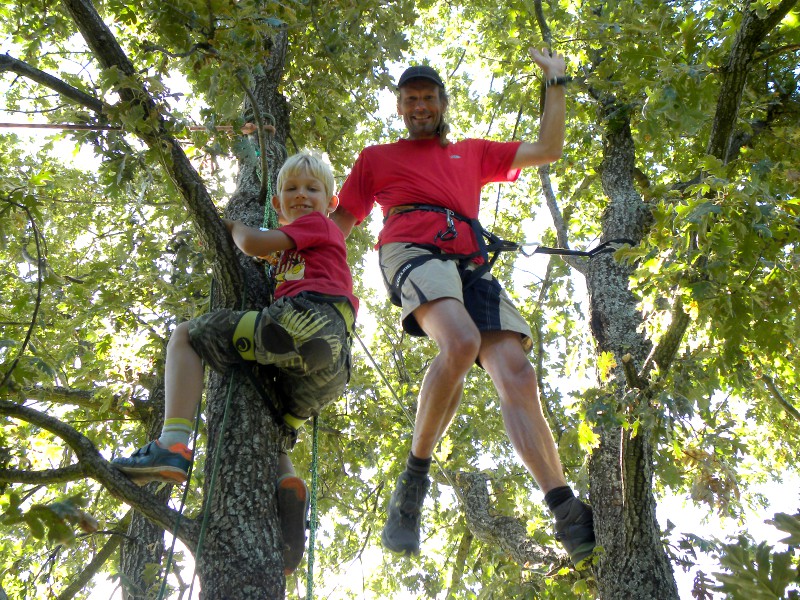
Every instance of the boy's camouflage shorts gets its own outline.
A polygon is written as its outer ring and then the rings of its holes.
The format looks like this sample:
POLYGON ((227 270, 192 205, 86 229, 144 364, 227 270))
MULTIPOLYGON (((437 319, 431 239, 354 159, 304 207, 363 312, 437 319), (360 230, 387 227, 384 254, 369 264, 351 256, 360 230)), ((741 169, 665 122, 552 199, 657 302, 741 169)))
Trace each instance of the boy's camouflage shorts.
POLYGON ((277 393, 283 403, 282 410, 290 415, 285 420, 296 427, 304 420, 319 413, 328 404, 338 399, 342 395, 350 375, 351 334, 354 319, 353 310, 345 298, 329 298, 335 302, 318 300, 325 297, 307 293, 294 297, 282 297, 260 312, 221 310, 208 313, 191 321, 189 327, 189 337, 192 347, 214 370, 223 373, 233 366, 249 361, 278 367, 277 393))

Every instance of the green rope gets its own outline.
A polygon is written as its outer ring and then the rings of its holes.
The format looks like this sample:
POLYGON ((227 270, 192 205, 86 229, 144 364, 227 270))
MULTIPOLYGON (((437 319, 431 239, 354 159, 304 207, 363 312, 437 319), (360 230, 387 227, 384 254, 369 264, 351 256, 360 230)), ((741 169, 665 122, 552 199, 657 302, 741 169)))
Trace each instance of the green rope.
MULTIPOLYGON (((263 227, 267 229, 275 229, 279 226, 277 218, 277 214, 271 203, 271 199, 274 194, 272 187, 272 173, 268 171, 267 178, 267 198, 265 202, 264 210, 263 227)), ((259 168, 258 169, 260 179, 262 176, 259 168)))
MULTIPOLYGON (((223 410, 223 418, 215 450, 215 458, 207 496, 208 502, 212 498, 220 462, 221 443, 227 426, 229 409, 233 393, 233 386, 235 379, 235 372, 232 371, 228 384, 225 406, 223 410)), ((194 461, 191 461, 188 471, 180 508, 178 512, 172 534, 173 540, 170 549, 159 595, 157 600, 163 600, 166 587, 166 582, 173 556, 175 544, 188 493, 194 461)), ((208 522, 210 511, 205 509, 198 539, 198 543, 194 559, 194 567, 188 597, 191 598, 196 575, 197 564, 200 558, 208 522)), ((193 437, 194 441, 193 446, 196 450, 199 427, 201 416, 202 401, 198 406, 193 437)), ((213 298, 214 294, 215 280, 212 279, 210 297, 213 298)), ((242 310, 244 308, 246 292, 242 296, 242 310)))
MULTIPOLYGON (((210 513, 209 509, 213 495, 220 464, 220 455, 222 442, 227 425, 230 406, 233 394, 233 385, 235 378, 235 372, 231 374, 229 381, 225 406, 223 412, 223 418, 215 448, 215 453, 214 462, 208 488, 208 493, 206 498, 207 504, 203 511, 203 519, 198 539, 197 549, 195 555, 195 565, 199 562, 210 513)), ((191 589, 188 597, 191 597, 191 589)), ((192 585, 195 582, 193 577, 192 585)))
POLYGON ((318 417, 314 415, 313 420, 312 451, 312 459, 311 470, 312 474, 310 507, 311 513, 309 538, 307 588, 307 600, 313 600, 313 584, 314 552, 317 522, 317 500, 318 478, 318 417))
MULTIPOLYGON (((185 484, 178 513, 176 517, 172 532, 173 539, 168 554, 161 585, 158 596, 158 600, 163 600, 166 591, 167 579, 171 569, 174 552, 180 525, 188 496, 189 486, 193 470, 194 461, 191 461, 187 473, 187 480, 185 484)), ((196 442, 198 435, 199 425, 201 418, 201 409, 202 403, 199 403, 197 411, 193 436, 194 442, 192 447, 196 447, 196 442)))

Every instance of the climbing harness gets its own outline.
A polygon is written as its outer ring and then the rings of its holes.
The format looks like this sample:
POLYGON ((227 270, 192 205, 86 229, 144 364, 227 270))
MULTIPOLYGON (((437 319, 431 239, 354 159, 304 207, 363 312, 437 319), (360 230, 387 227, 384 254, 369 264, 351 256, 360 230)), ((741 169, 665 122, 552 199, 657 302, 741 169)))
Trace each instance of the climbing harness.
POLYGON ((416 256, 409 259, 398 268, 391 281, 387 281, 391 302, 397 306, 401 306, 400 294, 403 284, 413 269, 431 260, 448 260, 457 261, 463 284, 465 290, 493 268, 501 252, 518 251, 527 256, 538 254, 587 257, 592 258, 600 254, 614 252, 623 244, 635 245, 635 241, 625 238, 617 238, 605 241, 593 249, 586 251, 548 247, 535 243, 520 243, 504 240, 484 228, 477 219, 464 216, 446 207, 424 204, 409 204, 390 208, 384 220, 384 224, 390 217, 414 211, 425 211, 445 214, 445 227, 434 236, 434 240, 449 241, 459 236, 454 221, 460 221, 468 224, 474 234, 478 250, 467 254, 449 254, 444 252, 434 244, 408 244, 429 250, 431 254, 416 256), (478 258, 483 260, 476 268, 466 268, 478 258), (537 246, 531 253, 523 249, 528 246, 537 246))

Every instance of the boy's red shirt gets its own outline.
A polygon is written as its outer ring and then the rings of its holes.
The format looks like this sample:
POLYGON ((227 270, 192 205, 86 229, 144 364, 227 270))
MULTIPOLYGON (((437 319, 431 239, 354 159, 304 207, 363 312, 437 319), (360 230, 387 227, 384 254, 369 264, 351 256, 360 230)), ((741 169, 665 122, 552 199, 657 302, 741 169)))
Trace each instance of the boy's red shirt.
POLYGON ((291 223, 280 227, 281 231, 291 238, 297 248, 282 252, 276 269, 276 284, 275 297, 294 296, 304 291, 335 296, 346 296, 357 313, 359 303, 353 292, 352 274, 348 265, 344 235, 331 219, 319 212, 313 212, 297 219, 291 223))

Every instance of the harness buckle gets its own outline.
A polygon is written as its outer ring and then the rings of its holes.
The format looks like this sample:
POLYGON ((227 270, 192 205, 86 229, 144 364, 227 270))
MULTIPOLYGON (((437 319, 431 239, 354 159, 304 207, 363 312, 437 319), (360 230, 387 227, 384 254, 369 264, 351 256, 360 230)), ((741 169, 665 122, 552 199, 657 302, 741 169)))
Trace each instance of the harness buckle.
POLYGON ((434 239, 438 239, 442 241, 448 241, 452 240, 456 238, 458 234, 455 228, 453 218, 453 212, 449 209, 445 209, 447 229, 443 230, 440 230, 436 235, 434 239))

